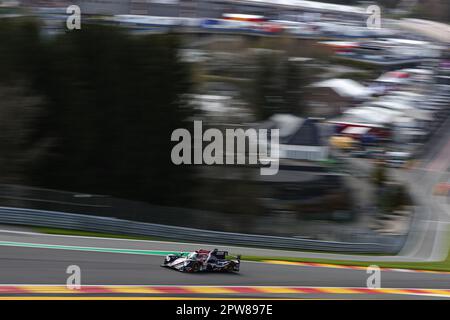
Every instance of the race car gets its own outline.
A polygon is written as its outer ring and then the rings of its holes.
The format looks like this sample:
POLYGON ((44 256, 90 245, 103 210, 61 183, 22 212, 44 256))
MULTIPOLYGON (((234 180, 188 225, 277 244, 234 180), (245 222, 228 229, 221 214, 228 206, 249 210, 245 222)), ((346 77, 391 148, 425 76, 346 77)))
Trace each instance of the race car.
POLYGON ((235 257, 229 256, 227 251, 218 251, 217 249, 211 250, 203 250, 202 249, 192 252, 184 252, 177 254, 168 254, 161 266, 174 269, 183 272, 188 272, 192 273, 197 272, 238 272, 240 268, 240 255, 235 257))

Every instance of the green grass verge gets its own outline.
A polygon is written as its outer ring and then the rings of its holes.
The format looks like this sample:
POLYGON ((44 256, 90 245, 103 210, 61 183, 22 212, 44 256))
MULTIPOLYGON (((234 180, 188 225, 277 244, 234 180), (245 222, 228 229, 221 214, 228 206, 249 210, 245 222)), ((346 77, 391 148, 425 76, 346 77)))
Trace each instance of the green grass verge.
POLYGON ((353 266, 362 266, 366 267, 370 265, 375 265, 382 268, 416 269, 420 270, 441 271, 450 271, 450 260, 448 255, 446 260, 438 262, 395 262, 375 261, 371 261, 339 260, 309 258, 276 257, 247 256, 242 256, 242 260, 253 261, 276 260, 280 260, 292 262, 310 262, 327 264, 331 264, 353 266))
MULTIPOLYGON (((329 259, 305 258, 281 257, 272 257, 250 256, 243 256, 242 259, 252 261, 275 260, 280 260, 294 262, 312 262, 317 263, 330 264, 354 266, 361 266, 366 267, 370 265, 377 265, 378 267, 385 268, 413 269, 435 271, 450 271, 450 251, 445 260, 441 261, 433 262, 398 262, 376 261, 343 260, 329 259)), ((447 240, 450 244, 450 228, 447 232, 447 240)))
POLYGON ((144 240, 151 240, 166 241, 170 241, 162 238, 155 237, 141 236, 135 236, 119 234, 115 234, 95 232, 76 230, 45 227, 32 227, 32 230, 36 232, 48 234, 66 235, 81 236, 95 237, 114 238, 121 239, 144 240))

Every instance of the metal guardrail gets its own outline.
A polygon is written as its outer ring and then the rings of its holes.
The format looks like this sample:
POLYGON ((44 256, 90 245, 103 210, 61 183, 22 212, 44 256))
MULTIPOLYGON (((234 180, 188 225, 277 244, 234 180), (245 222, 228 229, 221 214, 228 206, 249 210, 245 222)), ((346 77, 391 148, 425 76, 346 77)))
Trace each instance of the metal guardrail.
POLYGON ((39 226, 108 233, 158 237, 176 240, 249 246, 283 249, 311 250, 336 252, 373 253, 396 253, 400 250, 402 243, 360 243, 336 242, 295 238, 235 233, 206 230, 141 222, 131 221, 108 217, 93 216, 61 212, 30 209, 7 207, 0 207, 0 223, 9 224, 39 226))

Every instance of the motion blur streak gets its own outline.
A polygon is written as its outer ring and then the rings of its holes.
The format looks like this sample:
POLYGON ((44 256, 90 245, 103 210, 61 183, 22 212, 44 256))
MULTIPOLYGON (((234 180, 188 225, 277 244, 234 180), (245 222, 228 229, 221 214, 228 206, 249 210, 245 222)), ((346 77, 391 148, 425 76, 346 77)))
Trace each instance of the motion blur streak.
POLYGON ((110 0, 40 0, 0 1, 0 222, 7 226, 0 226, 0 298, 187 298, 222 298, 450 299, 450 0, 385 0, 369 1, 381 16, 369 14, 367 0, 339 0, 340 4, 298 0, 164 0, 160 1, 110 0), (67 6, 79 5, 82 17, 79 30, 67 30, 67 6), (222 134, 235 129, 246 133, 236 150, 228 150, 222 134), (253 164, 249 161, 269 143, 280 156, 253 164), (186 137, 186 148, 174 148, 174 130, 186 137), (257 139, 251 132, 266 132, 279 131, 279 138, 257 139), (275 175, 260 175, 269 163, 279 169, 275 175), (61 284, 81 284, 80 291, 70 291, 61 284), (382 28, 373 29, 369 22, 380 18, 382 28), (171 162, 171 152, 178 150, 181 161, 171 162), (142 240, 111 239, 107 237, 138 237, 142 240), (361 266, 380 265, 371 271, 361 266), (181 272, 160 267, 178 267, 181 272))
POLYGON ((268 295, 285 294, 299 297, 312 294, 325 295, 331 294, 374 295, 390 294, 399 295, 435 295, 450 298, 450 290, 394 288, 379 288, 333 287, 309 287, 279 286, 110 286, 85 286, 74 291, 63 286, 51 285, 2 285, 0 288, 0 297, 14 294, 18 294, 26 296, 32 294, 39 294, 35 297, 44 296, 49 294, 72 295, 76 295, 97 294, 106 297, 110 295, 153 295, 157 296, 166 295, 170 297, 172 295, 185 295, 190 296, 194 294, 230 296, 242 295, 244 297, 258 297, 263 294, 268 295))

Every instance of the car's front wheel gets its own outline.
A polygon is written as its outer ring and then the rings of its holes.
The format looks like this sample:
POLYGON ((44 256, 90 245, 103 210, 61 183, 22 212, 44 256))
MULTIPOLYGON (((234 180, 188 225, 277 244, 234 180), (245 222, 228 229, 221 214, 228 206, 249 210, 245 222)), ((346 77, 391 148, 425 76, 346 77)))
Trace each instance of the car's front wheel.
POLYGON ((231 262, 223 269, 227 272, 233 272, 234 270, 234 263, 231 263, 231 262))

